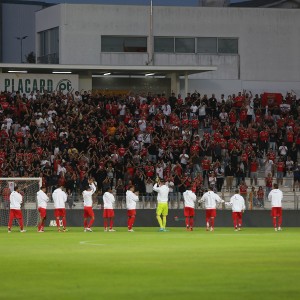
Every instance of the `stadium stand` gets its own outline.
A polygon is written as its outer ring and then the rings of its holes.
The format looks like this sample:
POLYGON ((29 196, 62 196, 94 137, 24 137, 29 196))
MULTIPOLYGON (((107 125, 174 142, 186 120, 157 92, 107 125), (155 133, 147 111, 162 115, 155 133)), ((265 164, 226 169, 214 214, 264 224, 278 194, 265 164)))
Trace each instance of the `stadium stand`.
POLYGON ((140 207, 152 207, 154 198, 151 187, 156 177, 164 177, 171 187, 170 200, 173 207, 181 207, 181 195, 188 188, 195 186, 199 197, 210 183, 227 201, 237 185, 247 200, 248 208, 253 209, 270 208, 266 200, 262 206, 257 200, 259 186, 263 187, 265 199, 268 193, 268 183, 278 181, 288 200, 287 208, 294 209, 299 196, 300 168, 298 161, 298 154, 300 145, 299 100, 292 92, 283 97, 277 94, 257 95, 245 91, 219 98, 197 93, 189 94, 184 98, 173 94, 169 97, 163 94, 130 94, 109 96, 90 92, 70 94, 38 92, 28 95, 17 92, 1 93, 0 102, 0 177, 41 177, 50 192, 59 183, 63 183, 69 195, 69 205, 79 207, 81 190, 91 175, 97 181, 99 204, 103 191, 109 187, 113 188, 117 196, 119 209, 123 207, 124 195, 127 186, 134 184, 143 196, 143 202, 140 207))

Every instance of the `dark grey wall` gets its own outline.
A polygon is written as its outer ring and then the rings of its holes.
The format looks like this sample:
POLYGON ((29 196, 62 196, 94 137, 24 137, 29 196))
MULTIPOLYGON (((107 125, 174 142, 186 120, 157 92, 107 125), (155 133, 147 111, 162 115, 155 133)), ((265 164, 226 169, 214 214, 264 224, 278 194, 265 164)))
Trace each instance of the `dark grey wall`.
POLYGON ((20 53, 21 49, 20 41, 16 39, 16 37, 29 36, 23 40, 23 53, 22 57, 24 63, 26 60, 25 56, 31 51, 35 52, 35 12, 41 9, 43 6, 35 5, 26 5, 10 3, 2 4, 2 11, 1 13, 3 25, 2 26, 2 61, 5 63, 20 63, 21 61, 20 53))
MULTIPOLYGON (((270 211, 245 211, 243 218, 243 227, 272 227, 272 221, 270 211)), ((145 209, 141 210, 137 210, 137 215, 135 225, 137 227, 156 227, 158 226, 154 209, 145 209)), ((290 210, 285 210, 283 213, 283 227, 300 227, 300 211, 290 210)), ((167 227, 184 227, 185 225, 183 218, 183 210, 171 209, 173 210, 169 210, 169 215, 167 218, 167 227), (179 221, 175 221, 175 216, 179 217, 179 221)), ((83 226, 83 210, 67 210, 67 224, 69 227, 78 226, 78 227, 83 226)), ((217 227, 232 227, 231 211, 218 210, 215 225, 217 227)), ((115 210, 115 226, 127 227, 127 217, 126 210, 120 210, 115 210)), ((28 226, 36 226, 37 212, 32 210, 28 210, 23 212, 25 224, 29 221, 28 226)), ((195 227, 205 227, 205 210, 196 210, 195 227)), ((103 226, 102 210, 95 209, 95 221, 94 226, 99 227, 103 226)), ((0 212, 1 217, 0 222, 0 226, 7 226, 9 211, 1 209, 0 212)), ((55 220, 54 215, 54 210, 47 210, 47 219, 46 226, 49 226, 50 220, 55 220)))
POLYGON ((166 78, 125 78, 119 78, 107 76, 108 77, 99 77, 93 78, 92 83, 93 89, 98 90, 123 90, 134 91, 135 93, 139 93, 146 92, 144 93, 153 92, 154 94, 161 93, 165 93, 166 95, 170 95, 171 89, 171 80, 166 78))
POLYGON ((3 24, 2 7, 3 3, 2 5, 0 2, 0 61, 2 64, 2 52, 3 42, 2 38, 3 34, 2 32, 3 24))

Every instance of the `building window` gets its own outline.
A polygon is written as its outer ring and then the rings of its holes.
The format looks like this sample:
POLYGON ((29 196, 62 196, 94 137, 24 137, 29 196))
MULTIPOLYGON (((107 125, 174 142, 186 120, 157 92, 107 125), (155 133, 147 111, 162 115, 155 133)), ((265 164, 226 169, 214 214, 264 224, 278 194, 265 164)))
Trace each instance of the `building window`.
POLYGON ((223 54, 237 54, 238 52, 238 39, 236 38, 218 38, 218 53, 223 54))
POLYGON ((49 64, 58 64, 59 62, 59 27, 55 27, 38 33, 38 42, 39 48, 37 61, 38 63, 49 64))
POLYGON ((175 52, 178 53, 195 53, 195 39, 193 38, 175 38, 175 52))
POLYGON ((155 37, 154 40, 154 52, 163 53, 174 53, 174 38, 170 37, 172 38, 159 37, 155 37))
POLYGON ((101 51, 104 52, 147 52, 147 37, 128 37, 106 36, 102 36, 101 39, 101 51))
POLYGON ((211 37, 200 37, 202 38, 197 38, 197 53, 217 53, 217 38, 211 37))
POLYGON ((59 63, 59 27, 56 27, 51 29, 43 31, 38 33, 39 49, 38 53, 39 53, 38 57, 37 59, 38 63, 59 63))

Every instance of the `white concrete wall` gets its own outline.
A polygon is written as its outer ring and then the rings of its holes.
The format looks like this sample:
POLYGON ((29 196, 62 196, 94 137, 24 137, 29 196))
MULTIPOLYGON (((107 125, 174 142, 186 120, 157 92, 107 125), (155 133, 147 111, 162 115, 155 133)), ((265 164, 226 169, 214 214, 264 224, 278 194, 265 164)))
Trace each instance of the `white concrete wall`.
POLYGON ((65 32, 66 31, 62 30, 64 23, 61 12, 62 10, 62 5, 56 5, 50 7, 46 9, 44 9, 36 13, 36 46, 35 44, 36 49, 35 53, 38 54, 35 56, 39 57, 40 56, 39 49, 39 37, 38 33, 52 28, 59 27, 60 36, 59 45, 59 54, 65 52, 68 47, 64 42, 63 35, 64 37, 65 32))
POLYGON ((41 10, 36 13, 36 32, 44 31, 49 29, 63 25, 63 21, 61 15, 62 5, 57 5, 41 10))
MULTIPOLYGON (((203 55, 155 54, 155 65, 217 65, 219 71, 194 75, 190 80, 190 87, 205 85, 213 90, 217 87, 233 92, 238 89, 255 87, 260 90, 267 88, 286 90, 285 86, 296 88, 300 83, 300 10, 282 9, 219 8, 201 7, 154 7, 153 28, 153 36, 202 37, 235 37, 239 39, 239 55, 203 55), (274 82, 270 87, 269 82, 274 82)), ((61 4, 61 5, 49 8, 37 13, 37 31, 43 30, 60 25, 60 64, 79 64, 96 65, 100 64, 123 65, 130 65, 143 64, 146 54, 111 54, 101 53, 101 35, 122 35, 149 36, 149 7, 143 6, 87 5, 75 5, 61 4)))
POLYGON ((190 76, 191 79, 220 79, 235 80, 239 78, 239 55, 221 55, 185 54, 174 54, 156 53, 154 56, 155 65, 176 65, 193 66, 197 65, 202 66, 215 66, 219 69, 215 72, 207 72, 190 76))
MULTIPOLYGON (((266 92, 276 92, 281 93, 284 95, 288 92, 294 91, 300 99, 300 86, 299 82, 291 82, 283 81, 279 82, 271 81, 253 81, 231 80, 205 80, 189 79, 189 91, 191 92, 198 91, 201 95, 206 94, 210 95, 214 92, 218 98, 221 94, 225 94, 225 96, 235 93, 236 94, 244 89, 250 91, 254 94, 260 94, 266 92)), ((180 90, 182 95, 184 95, 184 79, 180 79, 180 90)))
MULTIPOLYGON (((271 9, 216 8, 187 8, 163 7, 154 9, 154 35, 167 36, 182 36, 219 37, 235 37, 239 38, 240 69, 240 78, 243 80, 270 80, 279 81, 283 78, 288 81, 296 80, 300 80, 300 10, 271 9)), ((223 73, 219 75, 219 79, 222 79, 223 73)))
POLYGON ((138 65, 145 65, 145 64, 148 60, 148 54, 146 53, 100 53, 100 64, 103 65, 111 65, 115 66, 126 65, 130 66, 131 65, 135 66, 138 65))
POLYGON ((61 43, 63 50, 60 57, 61 64, 88 64, 86 65, 100 64, 101 40, 101 35, 126 35, 143 36, 148 35, 147 8, 143 6, 91 5, 60 5, 64 22, 62 29, 61 43))

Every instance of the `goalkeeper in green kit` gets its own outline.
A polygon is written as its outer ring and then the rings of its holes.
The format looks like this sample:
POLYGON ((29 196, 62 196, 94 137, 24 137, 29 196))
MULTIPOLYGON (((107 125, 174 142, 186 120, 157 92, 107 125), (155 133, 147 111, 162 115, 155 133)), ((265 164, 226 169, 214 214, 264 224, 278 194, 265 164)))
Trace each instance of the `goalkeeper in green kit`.
POLYGON ((153 186, 153 190, 158 193, 157 198, 158 203, 156 211, 156 216, 160 227, 159 231, 162 232, 168 231, 166 230, 166 226, 168 211, 168 200, 169 188, 165 183, 164 179, 161 179, 157 178, 156 181, 155 185, 153 186))

